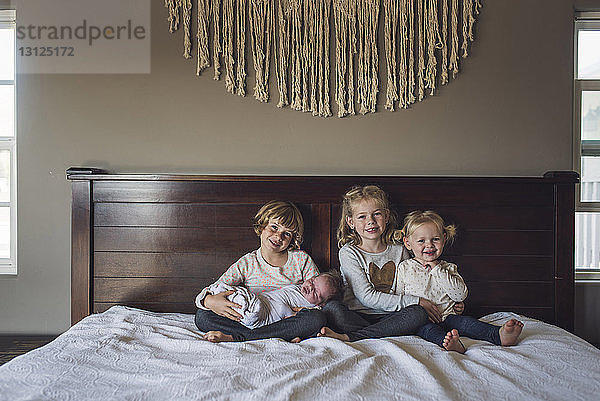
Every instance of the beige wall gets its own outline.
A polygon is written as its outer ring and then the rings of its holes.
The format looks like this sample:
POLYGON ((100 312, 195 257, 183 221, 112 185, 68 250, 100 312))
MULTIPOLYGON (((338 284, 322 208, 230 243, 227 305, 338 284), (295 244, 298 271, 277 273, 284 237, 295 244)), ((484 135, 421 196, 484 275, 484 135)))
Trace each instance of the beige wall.
MULTIPOLYGON (((196 78, 194 62, 181 58, 182 34, 169 35, 163 1, 152 1, 152 73, 145 75, 25 75, 18 76, 18 120, 19 274, 15 277, 0 277, 0 332, 58 333, 69 327, 70 187, 63 173, 71 165, 97 166, 116 172, 177 172, 231 174, 375 174, 526 175, 540 175, 549 170, 572 169, 572 1, 487 0, 476 26, 476 39, 457 79, 437 91, 436 95, 413 107, 392 113, 383 110, 373 115, 322 119, 288 109, 276 109, 274 100, 265 105, 248 96, 243 98, 225 93, 223 82, 212 81, 212 70, 196 78)), ((579 4, 600 7, 600 1, 575 1, 579 4)))

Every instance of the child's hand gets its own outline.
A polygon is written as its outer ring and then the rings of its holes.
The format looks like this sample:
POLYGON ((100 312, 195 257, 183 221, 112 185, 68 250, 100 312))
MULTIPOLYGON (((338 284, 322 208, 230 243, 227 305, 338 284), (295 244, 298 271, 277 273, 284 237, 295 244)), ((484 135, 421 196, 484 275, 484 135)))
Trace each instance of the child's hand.
POLYGON ((464 311, 465 306, 464 302, 456 302, 453 307, 454 312, 459 315, 463 313, 464 311))
POLYGON ((419 305, 423 307, 426 311, 430 320, 435 323, 439 323, 442 319, 442 315, 437 306, 437 305, 428 300, 424 298, 420 298, 419 301, 419 305))
POLYGON ((207 295, 204 300, 204 306, 219 315, 230 319, 236 321, 240 321, 242 317, 234 308, 241 308, 240 305, 228 300, 227 296, 232 294, 236 291, 231 290, 212 295, 207 295))

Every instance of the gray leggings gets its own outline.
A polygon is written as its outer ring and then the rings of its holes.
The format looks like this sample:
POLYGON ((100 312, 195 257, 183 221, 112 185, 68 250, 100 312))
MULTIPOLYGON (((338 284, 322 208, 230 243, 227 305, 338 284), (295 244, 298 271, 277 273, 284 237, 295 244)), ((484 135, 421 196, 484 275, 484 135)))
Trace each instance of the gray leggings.
POLYGON ((418 330, 417 335, 426 340, 442 346, 446 335, 451 329, 457 329, 460 336, 465 336, 472 339, 488 341, 496 345, 501 345, 501 341, 499 331, 501 327, 480 321, 474 317, 459 315, 453 315, 451 314, 442 322, 436 324, 430 322, 418 330))
POLYGON ((411 335, 415 334, 423 326, 429 322, 425 309, 418 305, 412 305, 398 311, 380 314, 366 314, 349 310, 346 305, 341 302, 333 299, 323 306, 323 311, 327 318, 327 325, 334 331, 348 335, 350 341, 355 341, 366 338, 378 338, 394 336, 411 335))
POLYGON ((289 341, 296 337, 303 339, 316 336, 319 331, 326 323, 326 319, 325 315, 322 311, 315 309, 303 309, 293 316, 271 324, 254 329, 249 329, 238 322, 216 314, 209 310, 200 309, 196 312, 195 323, 200 330, 205 332, 213 330, 219 330, 226 334, 232 335, 235 341, 244 341, 271 338, 280 338, 289 341))

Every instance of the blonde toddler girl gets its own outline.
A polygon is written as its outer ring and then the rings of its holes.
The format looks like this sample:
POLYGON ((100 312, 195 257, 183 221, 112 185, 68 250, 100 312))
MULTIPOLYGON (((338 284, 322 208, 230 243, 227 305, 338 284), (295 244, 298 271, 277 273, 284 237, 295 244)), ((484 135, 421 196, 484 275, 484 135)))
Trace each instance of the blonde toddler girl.
POLYGON ((452 241, 456 233, 455 225, 445 225, 441 216, 434 211, 413 211, 406 216, 402 232, 404 244, 414 257, 399 263, 395 286, 398 291, 415 296, 427 298, 438 306, 442 314, 441 322, 426 324, 418 330, 417 334, 424 339, 437 344, 445 349, 465 353, 465 347, 460 341, 460 334, 474 339, 487 341, 497 345, 509 346, 515 345, 524 323, 512 318, 501 327, 489 324, 468 316, 456 315, 453 308, 455 303, 464 301, 468 293, 467 288, 462 278, 458 273, 456 265, 439 259, 447 242, 452 241))

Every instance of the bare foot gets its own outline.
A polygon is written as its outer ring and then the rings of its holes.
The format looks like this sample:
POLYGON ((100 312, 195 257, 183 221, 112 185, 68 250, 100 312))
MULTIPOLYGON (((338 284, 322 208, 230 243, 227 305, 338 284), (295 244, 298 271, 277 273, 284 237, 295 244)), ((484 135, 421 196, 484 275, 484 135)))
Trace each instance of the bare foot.
POLYGON ((510 319, 499 329, 499 333, 502 346, 512 346, 517 344, 517 340, 521 332, 523 327, 523 323, 515 319, 510 319))
POLYGON ((463 354, 465 353, 465 349, 462 343, 461 343, 458 331, 455 329, 453 329, 447 333, 443 341, 443 348, 449 351, 455 351, 463 354))
POLYGON ((297 343, 301 342, 301 341, 300 337, 296 337, 294 338, 289 342, 293 343, 297 343))
POLYGON ((205 334, 204 333, 203 339, 214 343, 225 342, 233 342, 234 340, 232 336, 230 335, 225 334, 220 331, 210 331, 205 334))
POLYGON ((349 337, 345 334, 341 334, 334 331, 327 327, 323 327, 317 335, 319 337, 328 337, 337 339, 343 341, 349 341, 349 337))

